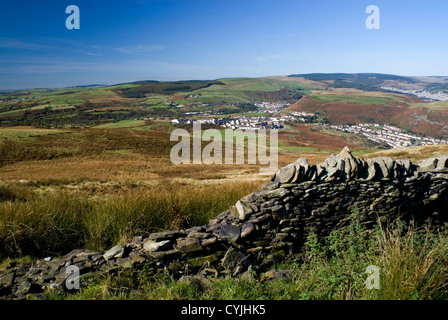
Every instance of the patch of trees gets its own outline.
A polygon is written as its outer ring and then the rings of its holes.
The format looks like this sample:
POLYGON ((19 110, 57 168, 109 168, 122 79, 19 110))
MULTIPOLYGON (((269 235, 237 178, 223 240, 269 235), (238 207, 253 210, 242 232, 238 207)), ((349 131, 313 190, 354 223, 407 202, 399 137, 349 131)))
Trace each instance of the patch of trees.
POLYGON ((210 81, 194 80, 196 81, 187 81, 165 82, 148 81, 142 82, 138 82, 138 86, 129 88, 117 89, 116 91, 123 96, 129 98, 142 98, 146 96, 146 94, 173 94, 179 92, 188 92, 208 87, 212 85, 225 85, 223 82, 214 80, 210 81))
POLYGON ((431 92, 437 92, 444 91, 448 91, 448 83, 430 83, 425 86, 425 89, 431 92))
POLYGON ((258 111, 258 107, 251 103, 239 103, 235 105, 239 108, 238 112, 245 112, 258 111))
POLYGON ((407 77, 387 74, 369 73, 359 73, 355 74, 345 73, 312 73, 310 74, 299 74, 289 75, 289 77, 302 77, 306 79, 320 82, 324 81, 333 81, 335 82, 331 85, 336 88, 352 88, 367 91, 383 91, 379 87, 384 81, 388 80, 399 81, 409 83, 415 83, 417 80, 407 77))
POLYGON ((125 120, 132 118, 141 118, 148 117, 148 113, 145 111, 118 110, 120 112, 109 110, 102 112, 84 112, 79 109, 74 112, 70 109, 52 110, 49 108, 38 110, 26 110, 21 117, 6 119, 0 119, 0 126, 19 126, 17 125, 33 126, 39 128, 66 127, 67 126, 91 126, 100 124, 105 122, 125 120))

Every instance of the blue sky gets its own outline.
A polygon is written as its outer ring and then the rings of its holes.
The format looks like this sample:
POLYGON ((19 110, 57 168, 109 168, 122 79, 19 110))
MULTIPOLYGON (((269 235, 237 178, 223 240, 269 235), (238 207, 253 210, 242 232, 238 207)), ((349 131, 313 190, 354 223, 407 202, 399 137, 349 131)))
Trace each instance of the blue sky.
POLYGON ((90 84, 113 84, 141 80, 211 79, 240 76, 249 77, 318 72, 375 72, 405 75, 448 75, 448 0, 408 1, 399 0, 377 1, 352 0, 342 1, 320 0, 153 0, 69 0, 33 1, 15 0, 2 3, 0 14, 0 89, 13 89, 37 87, 61 87, 90 84), (374 4, 380 8, 380 30, 368 30, 365 26, 367 6, 374 4), (68 30, 64 24, 69 15, 64 12, 68 5, 77 5, 80 10, 80 30, 68 30))

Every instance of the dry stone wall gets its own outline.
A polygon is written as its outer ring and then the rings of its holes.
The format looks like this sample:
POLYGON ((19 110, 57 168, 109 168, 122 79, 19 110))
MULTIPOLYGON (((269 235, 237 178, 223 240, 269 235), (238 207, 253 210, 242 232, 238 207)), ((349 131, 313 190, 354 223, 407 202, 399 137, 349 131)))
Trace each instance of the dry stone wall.
POLYGON ((347 147, 339 155, 332 155, 321 164, 309 165, 304 157, 279 170, 264 188, 242 198, 233 206, 204 225, 183 230, 154 233, 145 238, 136 237, 126 245, 118 245, 105 252, 97 252, 86 250, 75 250, 60 258, 40 260, 31 265, 8 265, 0 276, 0 298, 25 298, 28 294, 41 295, 47 288, 62 290, 66 289, 67 267, 76 266, 82 277, 100 273, 113 273, 123 268, 145 269, 148 274, 167 269, 175 276, 200 273, 217 276, 225 274, 238 276, 250 269, 260 272, 266 271, 275 262, 292 253, 300 253, 310 232, 323 236, 328 235, 333 229, 349 225, 354 213, 360 222, 366 225, 374 225, 378 219, 393 221, 399 217, 405 221, 413 220, 420 225, 430 219, 433 225, 442 225, 448 222, 448 156, 427 159, 418 164, 405 160, 395 160, 383 157, 365 160, 355 158, 347 147))

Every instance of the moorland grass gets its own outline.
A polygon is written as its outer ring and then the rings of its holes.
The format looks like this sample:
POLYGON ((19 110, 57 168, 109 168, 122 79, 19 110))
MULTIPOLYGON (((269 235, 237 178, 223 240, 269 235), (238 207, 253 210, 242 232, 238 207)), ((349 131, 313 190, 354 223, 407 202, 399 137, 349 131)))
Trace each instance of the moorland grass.
POLYGON ((76 189, 60 186, 49 188, 37 187, 33 184, 27 187, 22 185, 2 186, 0 190, 0 257, 8 257, 30 255, 39 257, 65 253, 76 248, 86 248, 96 250, 105 250, 118 243, 125 242, 135 235, 147 235, 152 232, 170 229, 174 230, 207 223, 212 218, 227 209, 243 196, 261 187, 260 181, 242 182, 225 182, 194 184, 175 182, 161 182, 154 185, 138 186, 131 184, 126 187, 114 185, 109 188, 95 184, 85 189, 76 189))

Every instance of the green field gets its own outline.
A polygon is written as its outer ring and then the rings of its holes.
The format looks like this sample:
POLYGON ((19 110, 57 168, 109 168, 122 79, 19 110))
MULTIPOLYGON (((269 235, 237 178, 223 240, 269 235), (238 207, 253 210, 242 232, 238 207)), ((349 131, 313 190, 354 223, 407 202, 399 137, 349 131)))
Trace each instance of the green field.
POLYGON ((107 129, 126 128, 132 128, 145 126, 145 121, 143 120, 124 120, 113 123, 102 124, 94 127, 92 128, 107 129))
POLYGON ((220 80, 206 81, 154 82, 140 82, 101 87, 80 87, 57 89, 36 89, 5 93, 0 94, 0 99, 8 100, 0 103, 0 126, 29 125, 40 127, 64 127, 76 125, 93 126, 134 118, 155 117, 180 117, 186 112, 236 113, 252 111, 256 111, 252 103, 256 101, 280 101, 293 103, 305 95, 310 94, 312 90, 318 90, 324 87, 312 85, 295 80, 264 78, 229 78, 220 80), (20 101, 9 101, 12 99, 20 99, 20 101), (182 108, 176 107, 183 104, 182 108))
POLYGON ((0 143, 6 140, 12 141, 16 140, 25 141, 30 141, 34 139, 32 138, 48 135, 52 135, 64 132, 63 130, 46 129, 24 128, 8 128, 0 130, 0 143))

